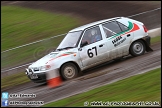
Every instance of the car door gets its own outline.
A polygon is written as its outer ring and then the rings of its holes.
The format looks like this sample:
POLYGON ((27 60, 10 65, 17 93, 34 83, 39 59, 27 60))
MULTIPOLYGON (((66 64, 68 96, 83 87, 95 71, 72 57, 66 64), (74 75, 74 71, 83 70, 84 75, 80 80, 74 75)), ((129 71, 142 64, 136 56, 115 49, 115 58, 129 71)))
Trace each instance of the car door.
POLYGON ((133 40, 133 34, 131 33, 127 33, 126 35, 126 31, 130 30, 129 29, 128 27, 124 25, 119 22, 115 21, 110 21, 112 22, 109 22, 102 24, 102 26, 106 35, 107 41, 107 45, 109 53, 108 54, 109 59, 112 59, 123 56, 129 53, 129 46, 131 42, 132 38, 133 40))
POLYGON ((81 40, 81 44, 87 41, 88 43, 88 44, 80 48, 79 47, 79 52, 83 67, 89 66, 99 62, 101 62, 107 58, 107 53, 106 55, 107 47, 105 43, 105 42, 104 38, 105 39, 101 34, 101 32, 99 26, 96 26, 85 30, 85 32, 84 32, 81 40), (96 30, 95 32, 95 35, 99 36, 101 38, 96 38, 96 41, 92 41, 90 37, 92 37, 92 36, 94 33, 90 32, 94 30, 95 30, 96 30))

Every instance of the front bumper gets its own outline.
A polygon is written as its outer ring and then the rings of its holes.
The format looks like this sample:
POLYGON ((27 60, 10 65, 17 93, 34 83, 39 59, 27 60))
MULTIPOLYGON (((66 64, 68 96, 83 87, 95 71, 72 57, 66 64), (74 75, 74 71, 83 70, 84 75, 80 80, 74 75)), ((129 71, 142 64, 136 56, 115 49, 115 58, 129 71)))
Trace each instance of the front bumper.
POLYGON ((41 83, 46 82, 47 84, 47 80, 60 76, 59 69, 48 70, 48 71, 37 73, 33 72, 33 70, 31 69, 26 69, 26 74, 30 80, 36 83, 41 83), (34 75, 34 79, 33 77, 34 75))
POLYGON ((46 72, 42 72, 44 73, 33 73, 36 74, 38 78, 34 79, 31 79, 30 75, 29 74, 27 75, 29 79, 35 83, 41 83, 46 82, 46 72))

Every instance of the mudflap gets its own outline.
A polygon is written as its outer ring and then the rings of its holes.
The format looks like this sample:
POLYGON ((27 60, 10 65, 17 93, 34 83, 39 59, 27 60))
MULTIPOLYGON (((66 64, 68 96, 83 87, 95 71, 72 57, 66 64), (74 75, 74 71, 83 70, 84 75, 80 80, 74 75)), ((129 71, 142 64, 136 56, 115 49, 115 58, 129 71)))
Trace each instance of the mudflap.
POLYGON ((146 45, 146 51, 148 52, 152 52, 154 50, 149 47, 151 46, 146 45))
POLYGON ((151 51, 152 53, 153 49, 151 49, 150 44, 151 37, 149 36, 147 36, 142 39, 144 40, 146 47, 146 51, 149 52, 151 51))

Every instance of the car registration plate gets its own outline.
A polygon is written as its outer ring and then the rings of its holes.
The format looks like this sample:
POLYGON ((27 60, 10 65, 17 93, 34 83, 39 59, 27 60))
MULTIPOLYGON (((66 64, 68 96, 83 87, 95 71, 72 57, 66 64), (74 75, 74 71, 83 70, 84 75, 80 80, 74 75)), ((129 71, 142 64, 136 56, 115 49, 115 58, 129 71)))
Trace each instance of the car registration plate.
POLYGON ((32 79, 37 79, 38 78, 37 74, 31 74, 30 77, 32 79))

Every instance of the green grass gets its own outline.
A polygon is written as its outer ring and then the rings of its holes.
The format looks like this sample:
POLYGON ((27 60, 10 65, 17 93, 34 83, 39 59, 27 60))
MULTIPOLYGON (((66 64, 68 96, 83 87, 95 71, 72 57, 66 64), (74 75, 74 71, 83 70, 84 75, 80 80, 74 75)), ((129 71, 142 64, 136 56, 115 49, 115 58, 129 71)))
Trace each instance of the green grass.
POLYGON ((116 82, 111 84, 94 89, 87 92, 72 96, 58 101, 49 103, 50 104, 43 105, 43 107, 82 107, 84 106, 84 102, 89 101, 87 102, 100 101, 104 102, 111 101, 130 101, 134 102, 139 101, 152 101, 152 102, 156 101, 161 103, 161 68, 159 68, 146 73, 139 75, 133 76, 129 78, 122 80, 116 82))
MULTIPOLYGON (((72 16, 59 14, 55 13, 55 14, 43 11, 25 8, 21 7, 13 6, 1 6, 1 51, 2 51, 22 45, 42 39, 44 39, 53 36, 65 33, 81 24, 81 21, 72 16)), ((63 38, 63 36, 58 38, 52 39, 52 40, 47 42, 47 41, 42 42, 18 49, 4 53, 2 53, 2 58, 1 56, 3 62, 1 62, 2 64, 1 68, 5 68, 7 67, 19 65, 28 62, 34 61, 46 54, 47 54, 47 50, 56 48, 63 38), (33 52, 41 47, 45 48, 40 52, 45 53, 38 57, 33 57, 35 52, 33 52)))
POLYGON ((151 44, 153 44, 157 42, 161 42, 161 36, 159 36, 151 38, 151 44))
POLYGON ((11 51, 7 52, 1 54, 1 67, 4 68, 9 68, 10 66, 14 67, 17 66, 31 62, 35 61, 39 59, 50 52, 50 51, 54 50, 59 43, 60 43, 64 36, 62 36, 60 37, 46 40, 36 44, 34 44, 24 47, 11 51))
POLYGON ((42 11, 29 9, 20 7, 10 6, 2 6, 1 9, 1 28, 2 32, 1 37, 2 46, 1 49, 2 51, 18 46, 35 41, 36 40, 42 39, 56 35, 68 32, 68 30, 69 30, 77 26, 80 23, 74 18, 66 15, 58 14, 54 14, 42 11))
POLYGON ((31 81, 29 79, 25 74, 25 72, 21 72, 7 76, 3 78, 1 76, 1 89, 10 87, 11 88, 14 86, 22 84, 31 81))

